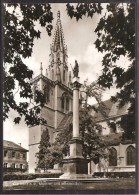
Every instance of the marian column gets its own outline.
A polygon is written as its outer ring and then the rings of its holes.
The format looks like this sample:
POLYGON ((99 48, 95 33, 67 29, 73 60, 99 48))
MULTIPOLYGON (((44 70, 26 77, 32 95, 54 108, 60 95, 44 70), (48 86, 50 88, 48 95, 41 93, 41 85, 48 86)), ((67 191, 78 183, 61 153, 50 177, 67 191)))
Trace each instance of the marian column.
POLYGON ((90 178, 90 175, 88 175, 88 159, 85 159, 82 155, 82 145, 83 143, 81 137, 80 139, 79 126, 79 90, 81 86, 80 82, 79 84, 79 79, 78 75, 79 71, 79 67, 77 61, 75 61, 75 66, 73 72, 74 76, 72 84, 73 88, 73 136, 71 141, 70 142, 70 156, 64 159, 63 160, 63 168, 64 174, 59 177, 62 179, 77 179, 85 179, 90 178))

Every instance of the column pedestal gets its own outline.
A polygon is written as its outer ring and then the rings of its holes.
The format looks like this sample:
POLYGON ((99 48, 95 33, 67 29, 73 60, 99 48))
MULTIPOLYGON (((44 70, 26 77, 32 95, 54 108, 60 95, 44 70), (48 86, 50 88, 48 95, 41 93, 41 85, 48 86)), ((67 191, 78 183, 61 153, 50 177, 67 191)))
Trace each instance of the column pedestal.
POLYGON ((92 177, 89 175, 88 174, 88 159, 84 159, 84 157, 82 155, 82 140, 79 138, 73 138, 70 142, 70 156, 64 159, 63 160, 63 170, 64 174, 59 177, 62 179, 88 179, 92 177))

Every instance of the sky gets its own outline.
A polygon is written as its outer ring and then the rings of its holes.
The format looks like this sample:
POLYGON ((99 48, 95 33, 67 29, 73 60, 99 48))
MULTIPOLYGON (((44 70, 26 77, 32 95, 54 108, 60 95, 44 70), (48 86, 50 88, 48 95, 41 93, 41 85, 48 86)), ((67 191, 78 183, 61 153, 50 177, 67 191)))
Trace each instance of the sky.
MULTIPOLYGON (((79 65, 79 75, 81 83, 88 78, 88 82, 90 83, 96 80, 98 75, 100 74, 102 68, 101 63, 103 55, 96 50, 94 43, 97 37, 94 31, 99 21, 100 17, 99 15, 95 14, 92 19, 90 18, 83 17, 83 19, 77 22, 76 19, 71 19, 67 16, 66 9, 66 4, 62 3, 63 4, 55 3, 56 4, 51 4, 52 6, 53 17, 54 17, 53 23, 53 27, 52 36, 49 37, 45 29, 41 28, 37 23, 36 26, 41 32, 41 39, 35 40, 33 50, 32 56, 24 61, 27 66, 34 71, 34 77, 40 74, 40 64, 42 61, 43 71, 44 76, 45 72, 48 67, 49 63, 50 45, 52 42, 55 26, 57 18, 57 13, 60 9, 60 16, 63 29, 64 36, 68 51, 68 63, 69 69, 75 65, 75 60, 77 60, 79 65)), ((13 111, 9 114, 9 119, 4 122, 3 126, 4 126, 3 130, 4 140, 8 140, 17 143, 21 143, 21 146, 28 149, 28 139, 29 131, 23 120, 20 125, 14 125, 13 119, 17 114, 13 111)), ((115 93, 115 88, 111 88, 111 90, 108 90, 104 93, 103 100, 109 99, 111 95, 115 93)), ((95 100, 90 100, 91 103, 95 100)))

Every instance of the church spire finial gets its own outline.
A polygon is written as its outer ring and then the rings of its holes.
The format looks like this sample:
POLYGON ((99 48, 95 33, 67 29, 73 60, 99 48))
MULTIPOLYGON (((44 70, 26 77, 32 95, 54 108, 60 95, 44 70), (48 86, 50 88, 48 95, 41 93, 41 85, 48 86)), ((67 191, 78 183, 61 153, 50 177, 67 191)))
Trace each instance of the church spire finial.
POLYGON ((43 70, 42 63, 41 61, 40 68, 40 74, 42 75, 43 70))
POLYGON ((58 10, 57 14, 57 18, 60 18, 60 11, 58 10))

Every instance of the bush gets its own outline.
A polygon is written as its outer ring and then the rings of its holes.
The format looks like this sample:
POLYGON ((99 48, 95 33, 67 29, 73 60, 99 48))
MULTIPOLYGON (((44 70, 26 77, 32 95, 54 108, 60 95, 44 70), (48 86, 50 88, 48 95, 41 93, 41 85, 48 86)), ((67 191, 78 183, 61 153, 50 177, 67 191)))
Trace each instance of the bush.
POLYGON ((32 180, 38 178, 57 178, 61 175, 63 174, 61 173, 51 173, 37 174, 14 174, 10 173, 12 174, 6 174, 6 172, 3 176, 3 180, 5 181, 9 181, 12 180, 10 181, 15 180, 32 180))
POLYGON ((106 177, 113 178, 131 178, 131 177, 135 178, 135 172, 106 172, 108 173, 100 172, 95 172, 93 176, 93 177, 97 178, 96 177, 100 178, 104 177, 104 173, 106 176, 106 177))

